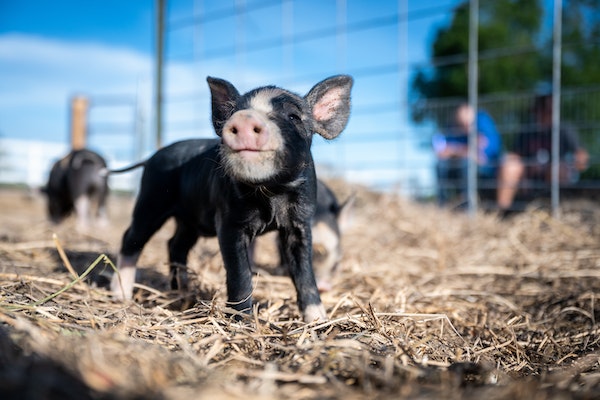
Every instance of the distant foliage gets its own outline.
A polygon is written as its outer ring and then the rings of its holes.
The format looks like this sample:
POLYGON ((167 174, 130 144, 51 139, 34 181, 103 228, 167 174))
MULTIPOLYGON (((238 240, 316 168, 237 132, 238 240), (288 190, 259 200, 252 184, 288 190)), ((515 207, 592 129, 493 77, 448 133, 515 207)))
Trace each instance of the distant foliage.
MULTIPOLYGON (((523 123, 528 123, 531 117, 529 99, 541 90, 550 90, 553 71, 553 12, 552 3, 541 0, 480 0, 478 36, 479 52, 479 76, 478 89, 480 104, 490 112, 501 126, 507 145, 523 123), (504 95, 513 100, 500 104, 493 101, 494 95, 504 95)), ((563 119, 575 124, 579 130, 582 143, 593 156, 600 153, 600 142, 597 138, 597 133, 600 128, 600 100, 597 95, 600 87, 600 0, 565 0, 563 4, 561 85, 563 90, 561 111, 563 119)), ((411 107, 412 117, 415 122, 433 121, 440 127, 448 126, 449 112, 448 104, 456 104, 468 96, 469 2, 465 1, 457 6, 449 24, 438 29, 431 48, 431 65, 416 70, 411 83, 411 107)), ((593 163, 581 177, 585 179, 600 179, 600 164, 593 163)))
POLYGON ((566 2, 563 16, 562 79, 564 86, 587 86, 591 84, 600 84, 600 40, 600 0, 571 0, 566 2))
MULTIPOLYGON (((552 82, 552 25, 544 22, 552 21, 552 9, 546 10, 550 14, 545 17, 542 0, 480 0, 478 37, 479 45, 479 93, 482 97, 488 94, 533 91, 543 82, 552 82)), ((465 1, 456 8, 450 24, 439 29, 431 48, 432 67, 418 69, 412 79, 412 109, 413 119, 418 122, 427 119, 438 121, 439 117, 428 105, 428 100, 448 97, 467 98, 468 90, 469 2, 465 1)), ((596 0, 568 0, 564 2, 563 25, 563 58, 562 83, 563 87, 586 86, 600 83, 600 26, 600 2, 596 0)))

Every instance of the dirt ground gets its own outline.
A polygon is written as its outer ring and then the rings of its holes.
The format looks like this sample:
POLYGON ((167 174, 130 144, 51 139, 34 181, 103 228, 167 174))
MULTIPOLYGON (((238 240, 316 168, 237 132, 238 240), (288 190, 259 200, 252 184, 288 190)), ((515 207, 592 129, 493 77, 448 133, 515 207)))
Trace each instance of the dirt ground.
POLYGON ((331 184, 342 200, 354 191, 357 195, 352 222, 343 239, 344 256, 331 291, 322 295, 330 319, 329 323, 302 323, 289 277, 277 275, 275 251, 268 239, 259 246, 254 284, 255 313, 240 323, 229 319, 225 303, 225 276, 215 239, 201 239, 189 258, 194 281, 190 293, 168 291, 166 243, 174 226, 167 224, 147 245, 141 259, 135 302, 113 302, 105 286, 133 205, 132 198, 112 196, 109 205, 110 225, 79 233, 72 219, 57 227, 46 222, 43 198, 13 189, 0 190, 0 396, 4 399, 157 399, 222 398, 266 399, 445 398, 468 399, 583 399, 600 398, 600 307, 595 303, 600 293, 600 205, 585 201, 568 201, 557 220, 534 203, 526 212, 504 221, 489 213, 470 220, 467 215, 335 182, 331 184), (65 265, 70 263, 80 277, 69 272, 65 265))

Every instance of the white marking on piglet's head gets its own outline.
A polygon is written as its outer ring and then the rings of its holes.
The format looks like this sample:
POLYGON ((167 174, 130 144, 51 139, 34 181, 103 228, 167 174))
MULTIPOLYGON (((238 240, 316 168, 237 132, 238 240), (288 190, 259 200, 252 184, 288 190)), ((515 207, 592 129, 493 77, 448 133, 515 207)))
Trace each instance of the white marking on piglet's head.
POLYGON ((272 99, 284 92, 276 88, 264 88, 256 91, 249 99, 247 108, 243 108, 233 113, 221 126, 223 165, 229 175, 244 182, 253 183, 259 183, 270 179, 279 173, 282 167, 281 155, 283 151, 284 141, 280 128, 269 115, 273 113, 272 99))
POLYGON ((273 112, 273 107, 272 102, 273 98, 285 93, 282 89, 276 88, 265 88, 260 90, 251 98, 250 103, 250 108, 251 108, 266 115, 268 115, 273 112))

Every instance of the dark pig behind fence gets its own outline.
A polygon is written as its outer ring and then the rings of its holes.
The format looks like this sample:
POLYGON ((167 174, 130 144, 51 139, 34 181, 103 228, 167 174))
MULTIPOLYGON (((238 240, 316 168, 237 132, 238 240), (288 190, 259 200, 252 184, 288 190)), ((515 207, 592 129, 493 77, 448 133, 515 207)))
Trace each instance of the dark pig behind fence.
POLYGON ((86 149, 72 151, 52 166, 48 181, 43 191, 47 196, 47 205, 48 215, 52 222, 59 223, 75 211, 79 228, 87 228, 92 217, 101 224, 106 224, 106 199, 109 192, 106 171, 106 163, 103 157, 93 151, 86 149))
POLYGON ((226 282, 229 306, 238 311, 250 312, 252 308, 252 275, 249 248, 257 236, 269 231, 278 231, 283 265, 287 266, 296 290, 299 308, 306 322, 327 318, 317 287, 312 266, 312 246, 311 221, 316 209, 317 183, 310 147, 315 132, 328 139, 336 138, 346 126, 350 110, 350 94, 353 82, 352 77, 339 75, 327 79, 317 84, 303 97, 274 86, 262 87, 241 95, 232 84, 222 79, 208 78, 211 93, 213 126, 221 142, 210 146, 206 140, 192 140, 175 143, 158 151, 146 162, 131 224, 124 234, 118 264, 120 273, 113 277, 111 287, 115 297, 131 299, 137 261, 147 241, 170 217, 175 217, 177 228, 168 245, 171 270, 171 284, 173 288, 187 289, 188 281, 185 265, 189 251, 200 236, 217 236, 226 272, 226 282))

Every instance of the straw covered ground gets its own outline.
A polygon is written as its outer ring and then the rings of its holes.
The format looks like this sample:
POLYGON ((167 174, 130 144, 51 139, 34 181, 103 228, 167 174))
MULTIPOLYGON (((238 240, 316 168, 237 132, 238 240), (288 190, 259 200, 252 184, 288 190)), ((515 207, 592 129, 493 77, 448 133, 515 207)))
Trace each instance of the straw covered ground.
POLYGON ((122 234, 129 221, 133 199, 113 196, 110 203, 111 226, 79 234, 72 219, 55 228, 46 222, 43 199, 15 190, 0 191, 0 398, 43 399, 179 399, 200 398, 289 399, 422 398, 501 399, 508 398, 555 399, 600 397, 600 206, 587 201, 568 202, 558 220, 535 206, 505 222, 490 214, 470 219, 465 215, 338 183, 332 185, 342 200, 353 191, 357 194, 352 224, 343 237, 344 256, 332 290, 322 296, 331 321, 306 325, 301 322, 290 278, 276 274, 273 245, 266 239, 259 247, 254 297, 258 305, 253 316, 238 323, 227 318, 222 262, 214 239, 201 239, 189 258, 194 284, 188 296, 167 290, 166 242, 174 226, 168 224, 150 242, 143 253, 135 301, 125 304, 112 301, 105 286, 122 234))

